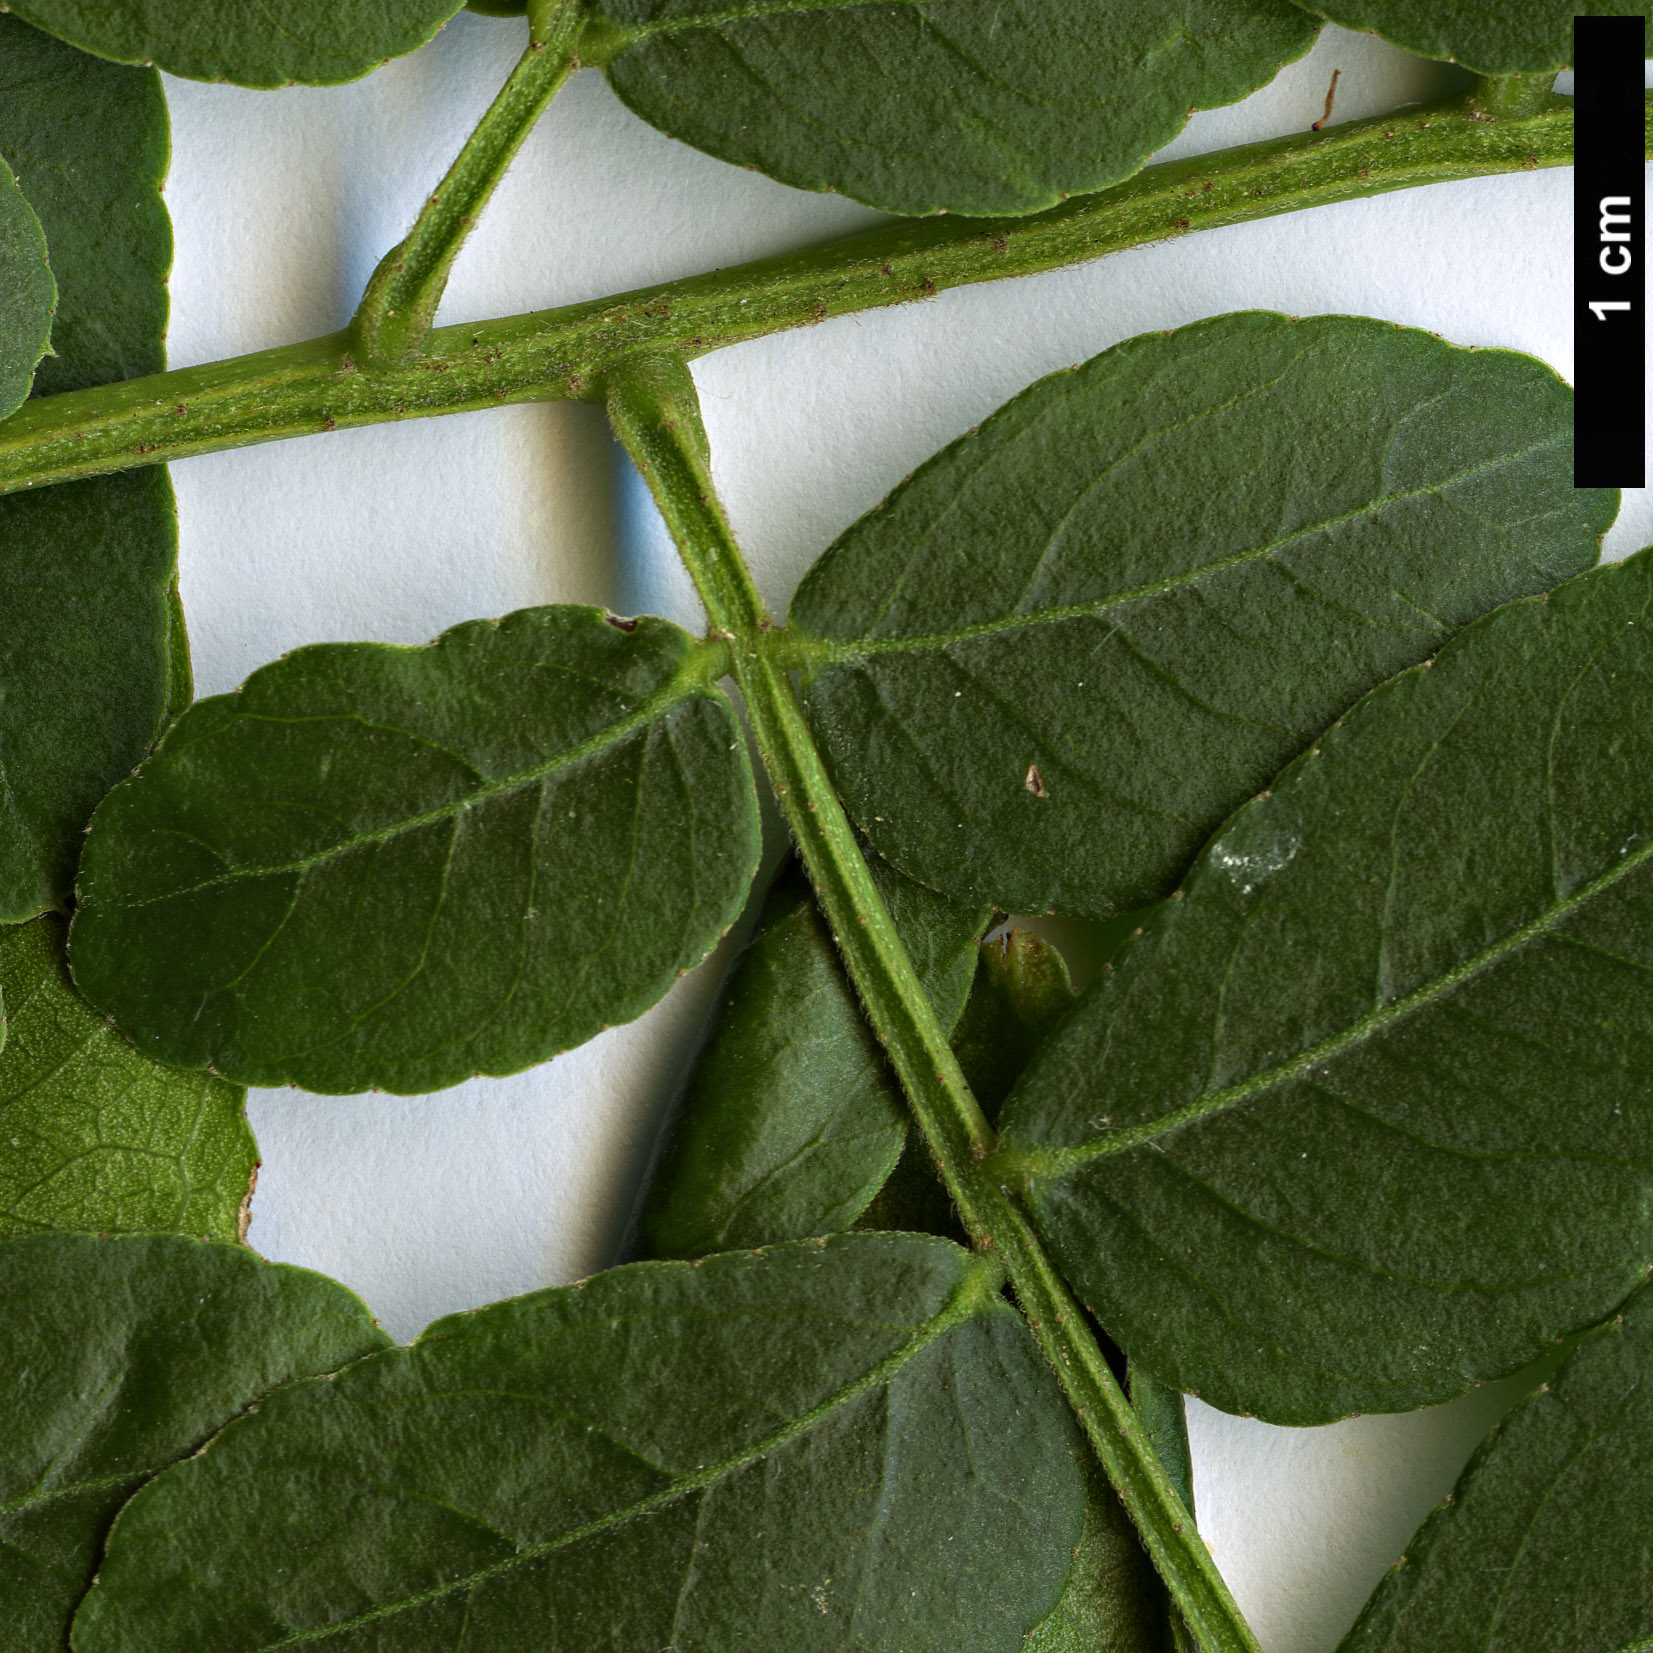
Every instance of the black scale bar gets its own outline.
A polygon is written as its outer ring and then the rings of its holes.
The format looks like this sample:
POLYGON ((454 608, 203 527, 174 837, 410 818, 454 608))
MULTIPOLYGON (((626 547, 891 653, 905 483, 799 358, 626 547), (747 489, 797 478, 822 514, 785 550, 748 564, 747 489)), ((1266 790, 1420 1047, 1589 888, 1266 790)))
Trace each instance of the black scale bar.
POLYGON ((1574 483, 1581 487, 1640 487, 1646 485, 1644 74, 1646 23, 1642 17, 1575 17, 1576 113, 1575 152, 1575 292, 1576 404, 1574 483))

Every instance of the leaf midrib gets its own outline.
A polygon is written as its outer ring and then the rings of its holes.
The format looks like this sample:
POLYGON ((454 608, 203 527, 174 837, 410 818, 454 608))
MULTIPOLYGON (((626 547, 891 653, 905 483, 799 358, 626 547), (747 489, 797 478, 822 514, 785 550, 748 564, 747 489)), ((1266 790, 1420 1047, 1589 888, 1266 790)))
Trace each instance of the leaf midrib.
MULTIPOLYGON (((211 878, 140 899, 112 899, 108 904, 128 911, 249 880, 292 874, 304 875, 314 868, 366 846, 383 843, 426 826, 453 819, 497 797, 529 788, 622 743, 678 705, 701 695, 717 698, 704 682, 704 666, 698 655, 691 656, 666 683, 626 716, 534 766, 480 786, 447 803, 378 828, 354 833, 313 854, 283 863, 243 865, 211 878)), ((260 713, 237 713, 239 719, 260 721, 260 713)), ((347 714, 324 721, 364 721, 347 714)), ((395 730, 400 735, 416 738, 409 730, 395 730)), ((215 856, 219 853, 210 843, 206 846, 215 856)), ((279 718, 264 721, 293 721, 279 718)))
POLYGON ((263 1653, 271 1653, 350 1631, 477 1587, 564 1548, 644 1516, 725 1479, 787 1445, 860 1396, 889 1381, 949 1331, 981 1314, 994 1312, 999 1275, 995 1266, 972 1256, 966 1260, 960 1278, 940 1311, 894 1352, 814 1406, 745 1449, 673 1481, 656 1492, 552 1538, 520 1548, 515 1554, 438 1586, 347 1619, 299 1631, 263 1645, 263 1653))
MULTIPOLYGON (((1266 560, 1297 541, 1334 530, 1412 500, 1430 496, 1487 472, 1561 445, 1558 438, 1504 454, 1414 490, 1388 494, 1345 513, 1303 526, 1260 546, 1247 547, 1197 567, 1091 601, 1017 613, 940 632, 881 638, 836 639, 819 635, 794 622, 775 635, 777 645, 799 646, 815 671, 856 664, 862 659, 883 654, 942 650, 959 643, 1082 618, 1099 618, 1111 610, 1175 592, 1255 561, 1266 560)), ((1368 616, 1361 616, 1371 626, 1382 624, 1368 616)))
POLYGON ((1097 1160, 1126 1152, 1247 1101, 1258 1094, 1297 1077, 1446 996, 1468 980, 1551 931, 1555 924, 1653 858, 1652 838, 1578 888, 1572 895, 1549 904, 1533 919, 1401 997, 1371 1011, 1306 1050, 1162 1116, 1087 1143, 1054 1149, 1010 1149, 1018 1167, 1030 1178, 1060 1178, 1097 1160))

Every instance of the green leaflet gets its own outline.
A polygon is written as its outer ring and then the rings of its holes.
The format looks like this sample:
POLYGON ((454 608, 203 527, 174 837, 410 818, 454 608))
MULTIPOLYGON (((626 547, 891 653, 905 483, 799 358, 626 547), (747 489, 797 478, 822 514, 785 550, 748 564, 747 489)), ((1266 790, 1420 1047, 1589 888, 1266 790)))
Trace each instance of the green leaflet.
MULTIPOLYGON (((639 1252, 645 1257, 688 1257, 832 1232, 850 1226, 885 1183, 907 1140, 908 1114, 894 1077, 857 1001, 804 874, 794 862, 771 887, 752 940, 732 967, 706 1044, 691 1073, 665 1154, 639 1218, 639 1252)), ((975 962, 975 938, 987 922, 987 912, 948 902, 873 859, 868 864, 944 1024, 951 1026, 963 1008, 975 962)))
POLYGON ((229 1419, 277 1385, 348 1362, 387 1344, 358 1299, 336 1283, 298 1269, 264 1263, 240 1246, 208 1245, 169 1236, 98 1238, 86 1235, 37 1235, 0 1241, 0 1441, 0 1585, 7 1653, 65 1653, 70 1617, 91 1581, 110 1521, 133 1491, 158 1471, 193 1452, 229 1419))
MULTIPOLYGON (((149 750, 188 656, 168 595, 176 577, 176 524, 168 479, 159 470, 82 482, 0 499, 0 922, 17 922, 67 902, 85 825, 96 802, 149 750)), ((54 393, 162 368, 172 232, 159 193, 169 151, 166 112, 156 71, 104 64, 0 14, 0 144, 41 220, 58 286, 53 349, 34 378, 36 394, 54 393)))
POLYGON ((1572 392, 1543 363, 1508 352, 1459 350, 1428 334, 1351 316, 1301 320, 1250 311, 1127 341, 1078 369, 1043 380, 925 466, 843 536, 807 575, 792 603, 790 646, 813 651, 805 686, 810 717, 845 805, 880 853, 915 880, 1012 910, 1097 916, 1165 894, 1214 827, 1368 687, 1433 652, 1454 629, 1498 602, 1540 590, 1592 564, 1618 496, 1571 487, 1572 392))
POLYGON ((10 413, 27 397, 37 363, 48 348, 53 311, 56 303, 56 286, 47 261, 46 246, 41 226, 4 158, 0 154, 0 419, 10 413))
POLYGON ((194 682, 186 619, 182 603, 179 582, 175 575, 168 593, 168 696, 163 718, 168 725, 186 712, 194 697, 194 682))
POLYGON ((1194 1509, 1191 1453, 1187 1432, 1185 1400, 1182 1394, 1159 1381, 1138 1364, 1132 1363, 1129 1373, 1129 1390, 1131 1401, 1156 1452, 1185 1507, 1192 1513, 1194 1509))
POLYGON ((1573 16, 1648 17, 1648 8, 1631 0, 1500 0, 1494 5, 1481 0, 1311 0, 1298 0, 1309 11, 1344 26, 1370 31, 1422 56, 1452 59, 1477 74, 1492 76, 1555 71, 1573 64, 1573 16))
POLYGON ((1163 1379, 1225 1408, 1294 1424, 1434 1402, 1521 1367, 1554 1340, 1604 1316, 1653 1268, 1653 726, 1653 549, 1482 619, 1436 658, 1375 691, 1216 836, 1171 904, 1045 1047, 1006 1106, 1006 1171, 1029 1182, 1035 1219, 1068 1277, 1125 1349, 1163 1379))
POLYGON ((89 57, 9 16, 0 15, 0 151, 10 162, 43 226, 59 293, 50 356, 40 365, 35 394, 50 394, 162 371, 173 233, 160 193, 170 154, 168 119, 160 78, 155 69, 118 66, 89 57))
POLYGON ((951 1042, 972 1089, 990 1120, 996 1119, 1002 1103, 1031 1058, 1073 1006, 1074 994, 1066 965, 1057 950, 1027 930, 1012 929, 980 946, 969 1001, 951 1042))
POLYGON ((1456 1646, 1498 1653, 1643 1653, 1653 1645, 1653 1550, 1647 1515, 1653 1503, 1653 1291, 1642 1290, 1612 1322, 1587 1335, 1550 1382, 1517 1406, 1483 1442, 1449 1498, 1430 1515, 1340 1646, 1340 1653, 1431 1653, 1456 1646))
POLYGON ((547 607, 457 626, 425 648, 351 644, 306 647, 256 672, 238 692, 198 702, 168 731, 154 755, 98 808, 83 856, 70 952, 77 986, 142 1048, 165 1062, 213 1069, 248 1085, 291 1083, 326 1092, 435 1090, 479 1073, 514 1073, 640 1014, 708 953, 739 912, 759 855, 753 778, 730 704, 710 686, 723 657, 663 620, 616 622, 597 608, 547 607))
POLYGON ((265 0, 253 7, 241 0, 10 0, 11 11, 83 51, 126 64, 152 63, 169 72, 194 79, 227 81, 251 87, 276 87, 292 83, 334 84, 354 79, 426 43, 459 8, 463 0, 265 0))
POLYGON ((703 150, 805 188, 836 191, 893 213, 1026 214, 1129 176, 1182 129, 1192 109, 1232 102, 1257 88, 1312 45, 1316 27, 1284 0, 863 0, 598 0, 579 53, 583 62, 601 62, 620 97, 647 121, 703 150))
POLYGON ((256 1145, 243 1116, 243 1091, 213 1076, 163 1068, 135 1050, 81 999, 70 984, 63 954, 64 922, 48 914, 28 924, 0 929, 0 997, 5 1009, 5 1043, 0 1049, 0 1234, 39 1229, 177 1233, 215 1240, 237 1241, 258 1161, 256 1145))
POLYGON ((856 1234, 686 1263, 644 1263, 435 1323, 412 1345, 272 1396, 191 1460, 153 1481, 124 1511, 74 1629, 76 1653, 134 1653, 163 1646, 240 1653, 280 1647, 558 1653, 665 1648, 891 1653, 1016 1653, 1067 1582, 1084 1503, 1075 1428, 1024 1326, 999 1295, 994 1267, 939 1239, 856 1234))
POLYGON ((1086 1459, 1087 1498, 1081 1531, 1067 1587, 1054 1610, 1032 1631, 1023 1645, 1023 1653, 1163 1653, 1161 1586, 1111 1486, 1086 1459))
POLYGON ((57 486, 0 499, 0 812, 0 922, 17 922, 67 903, 87 821, 99 800, 148 751, 167 711, 173 686, 171 596, 176 576, 176 522, 169 479, 159 468, 57 486))

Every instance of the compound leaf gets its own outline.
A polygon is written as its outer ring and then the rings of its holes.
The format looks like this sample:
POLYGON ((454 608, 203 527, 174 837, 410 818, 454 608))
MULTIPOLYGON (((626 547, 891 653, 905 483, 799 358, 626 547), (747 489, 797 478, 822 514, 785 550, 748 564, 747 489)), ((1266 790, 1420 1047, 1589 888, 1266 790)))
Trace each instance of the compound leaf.
POLYGON ((1653 549, 1483 618, 1435 658, 1375 691, 1211 841, 1183 889, 1041 1051, 1006 1106, 1007 1171, 1027 1180, 1036 1220, 1070 1279, 1119 1343, 1161 1379, 1225 1408, 1298 1424, 1437 1401, 1524 1366, 1556 1340, 1607 1315, 1653 1268, 1653 729, 1653 549))
POLYGON ((1519 1404, 1483 1442, 1449 1498, 1430 1515, 1340 1646, 1340 1653, 1431 1653, 1446 1647, 1475 1647, 1491 1653, 1637 1653, 1653 1644, 1653 1548, 1646 1514, 1653 1501, 1653 1291, 1642 1290, 1613 1321, 1586 1335, 1549 1383, 1519 1404))
POLYGON ((123 1512, 73 1632, 77 1653, 134 1653, 164 1645, 243 1653, 324 1637, 329 1649, 448 1653, 461 1643, 499 1653, 682 1647, 883 1653, 1016 1653, 1069 1581, 1084 1499, 1076 1429, 1027 1331, 999 1294, 995 1269, 946 1242, 917 1236, 852 1235, 685 1263, 644 1263, 435 1323, 412 1345, 275 1394, 187 1463, 155 1479, 123 1512))
POLYGON ((1233 102, 1260 86, 1313 44, 1315 24, 1281 0, 852 0, 600 0, 581 46, 581 61, 602 61, 618 95, 644 119, 700 149, 807 189, 834 190, 893 213, 1027 214, 1127 177, 1182 129, 1192 108, 1233 102))
POLYGON ((460 7, 463 0, 266 0, 254 7, 241 0, 10 0, 10 9, 35 26, 86 52, 124 64, 150 64, 183 77, 267 88, 295 83, 332 84, 353 80, 426 43, 460 7))
POLYGON ((712 948, 739 912, 758 857, 759 831, 752 775, 732 708, 710 685, 722 656, 661 619, 616 623, 597 608, 547 607, 460 625, 424 648, 353 644, 306 647, 258 671, 235 693, 198 702, 171 727, 153 756, 99 806, 82 861, 70 959, 79 988, 156 1059, 260 1085, 295 1083, 317 1091, 422 1091, 533 1065, 645 1010, 712 948))
MULTIPOLYGON (((176 520, 166 473, 154 470, 0 497, 0 918, 13 923, 68 902, 85 825, 96 803, 148 750, 187 670, 187 649, 170 594, 176 579, 176 520)), ((8 16, 0 15, 0 145, 42 222, 58 287, 53 346, 35 376, 35 394, 56 393, 162 368, 172 232, 159 192, 169 152, 166 112, 157 72, 101 63, 8 16)))
POLYGON ((0 988, 6 1021, 0 1061, 0 1234, 43 1229, 176 1233, 213 1240, 237 1241, 258 1161, 257 1149, 243 1114, 244 1091, 214 1076, 165 1068, 139 1053, 81 998, 69 981, 63 950, 64 922, 54 914, 0 931, 0 988))
POLYGON ((1099 916, 1164 895, 1215 826, 1370 686, 1435 651, 1454 629, 1501 601, 1534 593, 1592 564, 1617 494, 1571 486, 1572 393, 1544 363, 1508 352, 1459 350, 1428 334, 1351 316, 1303 320, 1251 311, 1134 339, 1036 385, 930 462, 844 535, 809 572, 792 602, 790 648, 812 651, 807 707, 841 795, 877 851, 915 880, 1012 911, 1099 916))
POLYGON ((1495 6, 1476 0, 1299 0, 1310 12, 1347 27, 1369 31, 1422 56, 1454 60, 1476 74, 1491 76, 1556 71, 1573 65, 1573 17, 1646 17, 1649 9, 1633 0, 1502 0, 1495 6))
MULTIPOLYGON (((794 863, 778 878, 765 900, 758 928, 730 972, 710 1034, 689 1078, 666 1151, 640 1216, 638 1245, 643 1256, 681 1258, 834 1232, 850 1226, 884 1184, 907 1141, 908 1112, 886 1058, 872 1034, 802 870, 794 863)), ((973 977, 976 938, 990 915, 925 890, 874 858, 870 869, 945 1027, 957 1021, 973 977)))
POLYGON ((0 1240, 0 1441, 0 1584, 9 1653, 64 1653, 74 1609, 91 1582, 111 1519, 135 1489, 166 1466, 189 1455, 232 1417, 280 1383, 339 1366, 388 1344, 360 1302, 342 1286, 302 1270, 265 1263, 241 1246, 209 1245, 174 1237, 52 1234, 0 1240))
POLYGON ((47 349, 57 289, 47 259, 45 239, 39 221, 6 162, 0 154, 0 419, 10 413, 27 397, 37 364, 47 349))

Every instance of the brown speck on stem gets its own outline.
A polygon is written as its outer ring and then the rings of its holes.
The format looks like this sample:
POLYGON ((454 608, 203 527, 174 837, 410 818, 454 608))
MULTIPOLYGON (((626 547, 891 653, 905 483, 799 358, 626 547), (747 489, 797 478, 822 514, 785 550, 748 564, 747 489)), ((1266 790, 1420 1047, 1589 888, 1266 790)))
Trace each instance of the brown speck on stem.
POLYGON ((623 617, 611 612, 605 615, 607 622, 616 629, 628 634, 636 631, 639 623, 637 617, 623 617))
POLYGON ((1033 797, 1043 797, 1047 795, 1047 790, 1036 764, 1030 762, 1024 778, 1024 787, 1033 797))
POLYGON ((1310 131, 1319 132, 1326 126, 1330 119, 1332 112, 1336 89, 1341 73, 1341 69, 1334 69, 1326 96, 1322 117, 1311 125, 1310 131))

